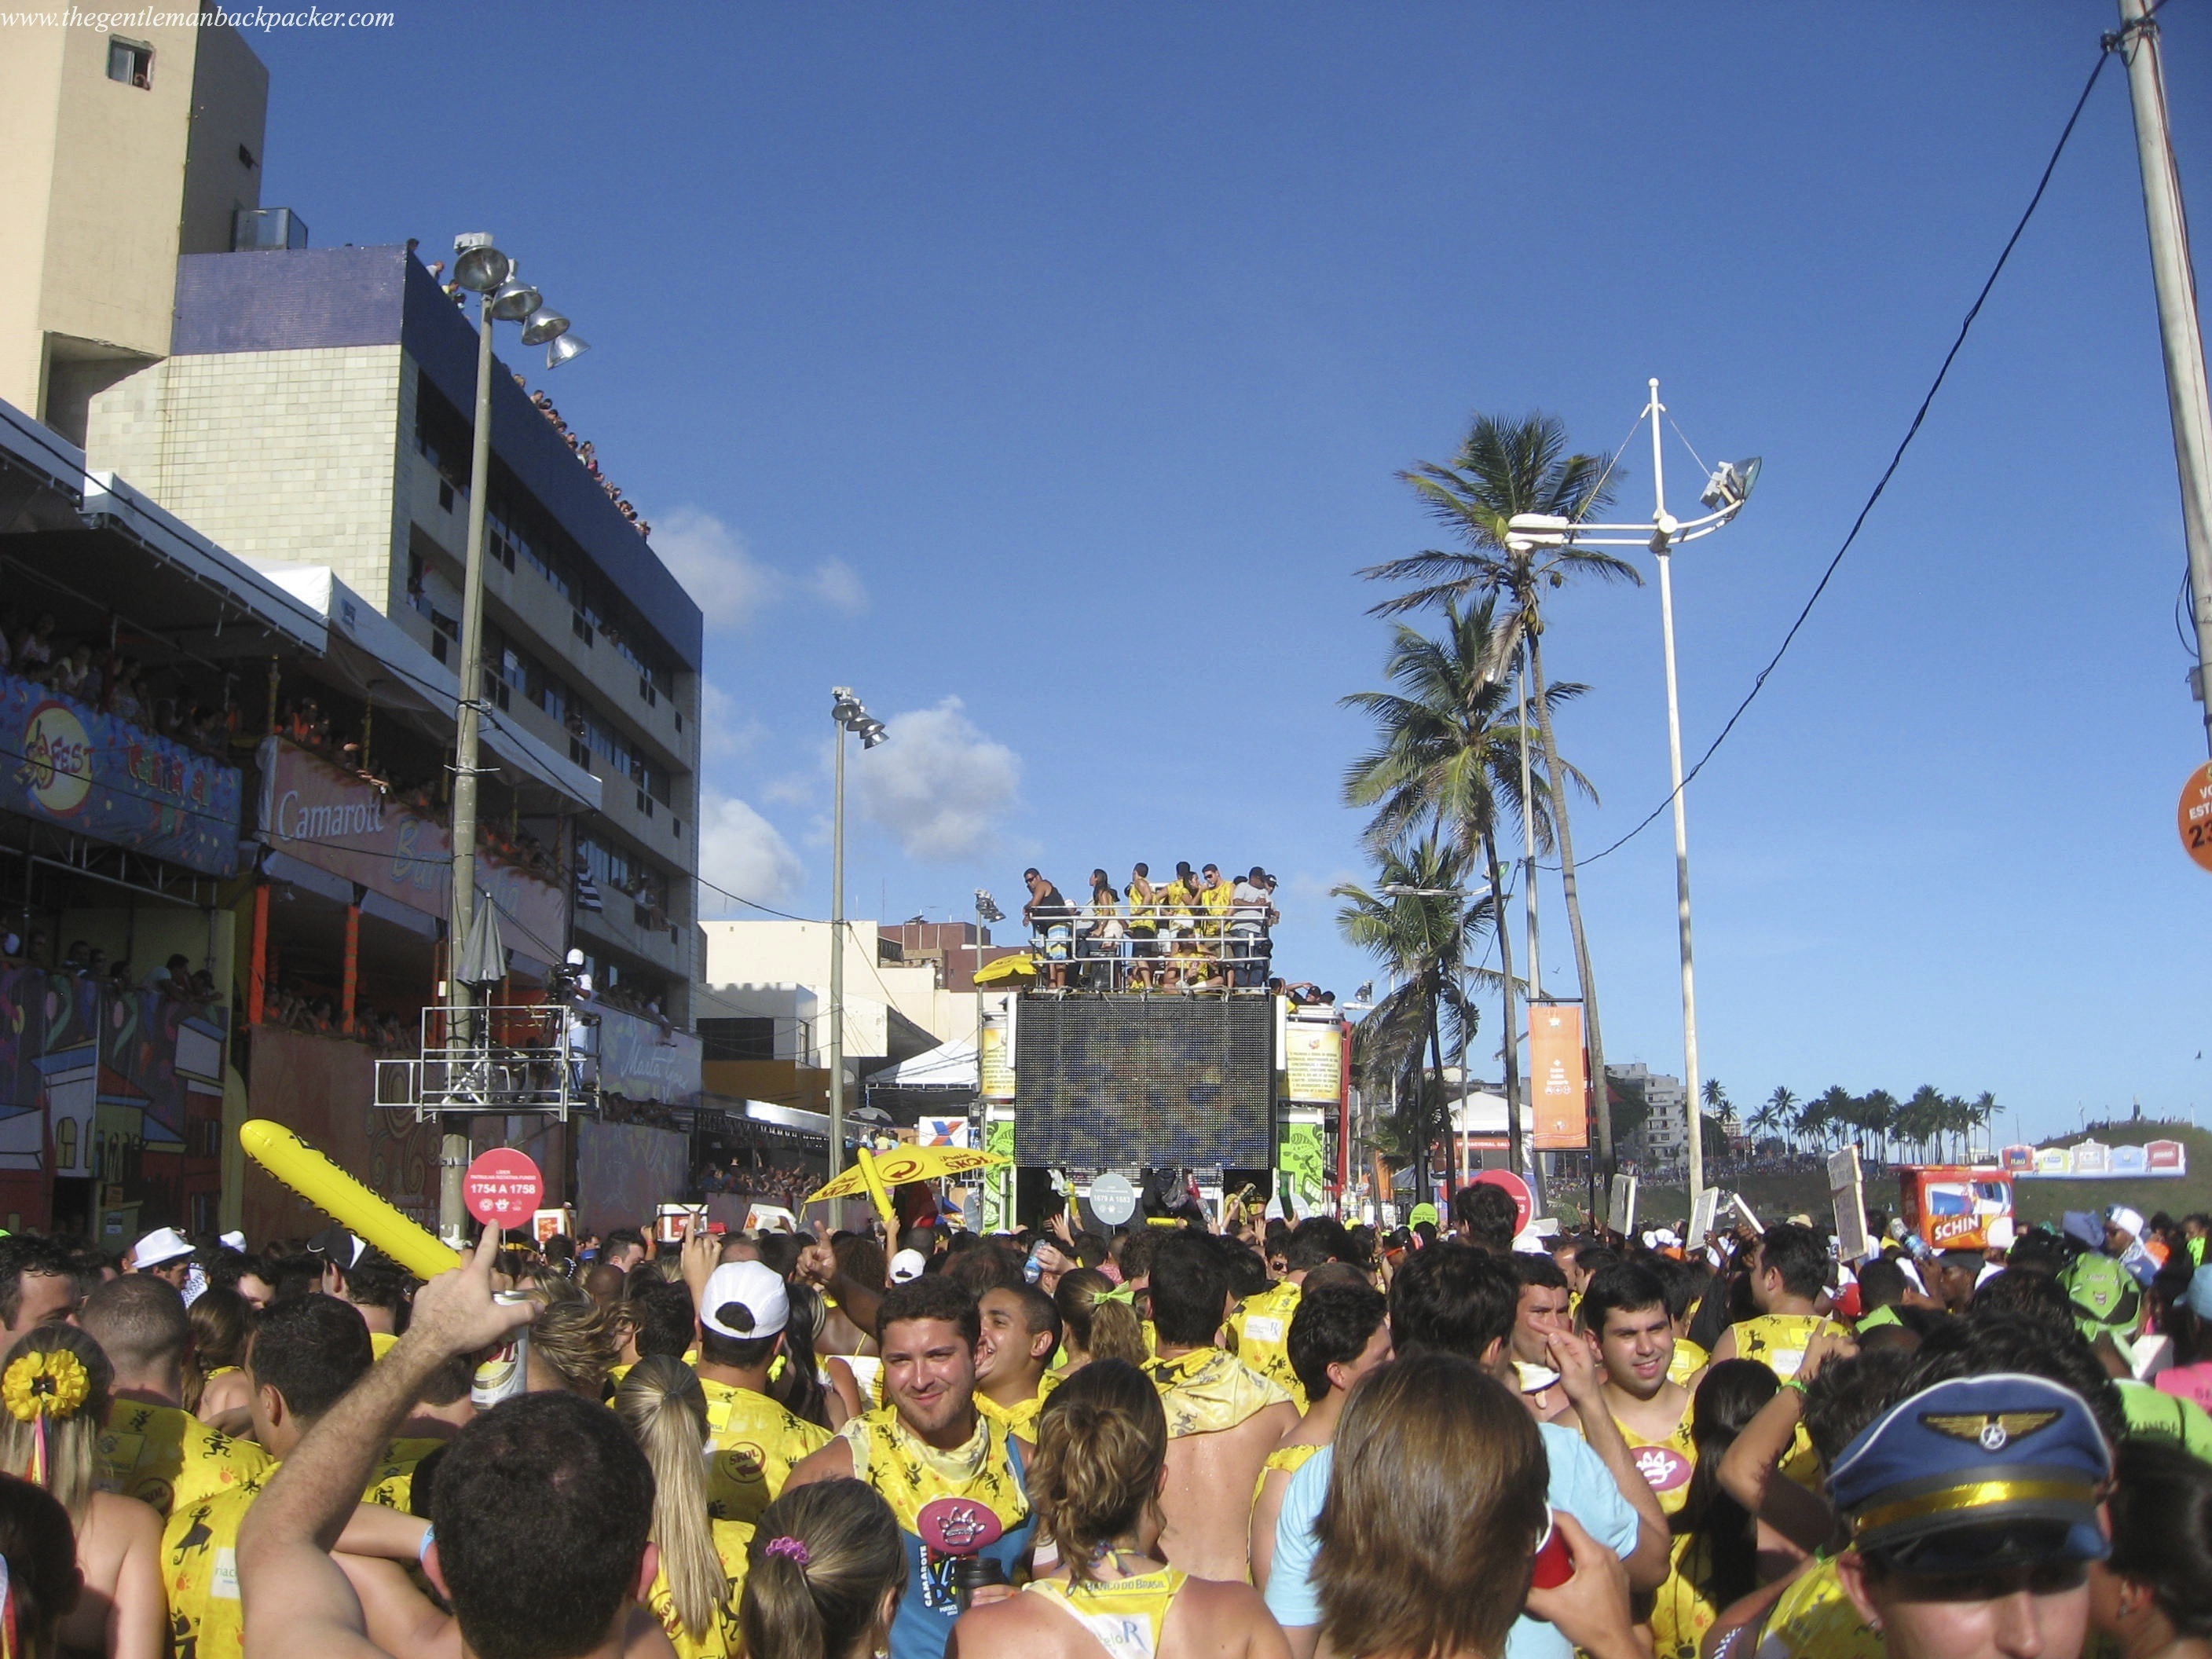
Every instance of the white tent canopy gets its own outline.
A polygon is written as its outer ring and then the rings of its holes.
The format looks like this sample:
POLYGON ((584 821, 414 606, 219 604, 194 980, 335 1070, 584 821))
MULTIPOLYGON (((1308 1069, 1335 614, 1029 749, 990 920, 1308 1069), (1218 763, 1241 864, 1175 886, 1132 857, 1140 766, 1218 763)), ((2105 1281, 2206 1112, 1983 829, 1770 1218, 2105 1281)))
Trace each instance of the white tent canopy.
POLYGON ((979 1070, 977 1048, 973 1036, 952 1040, 886 1069, 872 1073, 864 1080, 870 1088, 939 1087, 975 1089, 978 1084, 979 1070))

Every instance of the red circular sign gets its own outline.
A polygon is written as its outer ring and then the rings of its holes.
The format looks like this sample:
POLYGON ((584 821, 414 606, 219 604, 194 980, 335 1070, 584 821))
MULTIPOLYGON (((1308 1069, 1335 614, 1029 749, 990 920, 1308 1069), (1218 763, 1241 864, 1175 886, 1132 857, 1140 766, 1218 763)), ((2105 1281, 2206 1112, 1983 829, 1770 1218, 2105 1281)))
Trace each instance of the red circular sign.
POLYGON ((1533 1198, 1527 1183, 1517 1175, 1505 1169, 1486 1170, 1475 1177, 1475 1184, 1489 1184, 1504 1190, 1513 1200, 1516 1208, 1516 1234, 1527 1230, 1534 1212, 1533 1198))
POLYGON ((521 1152, 509 1148, 494 1148, 477 1156, 469 1165, 464 1178, 464 1200, 469 1213, 483 1224, 505 1229, 526 1226, 540 1203, 544 1194, 544 1180, 535 1163, 521 1152))
POLYGON ((2185 851, 2201 867, 2212 871, 2212 762, 2192 770, 2181 794, 2178 811, 2178 825, 2185 851))

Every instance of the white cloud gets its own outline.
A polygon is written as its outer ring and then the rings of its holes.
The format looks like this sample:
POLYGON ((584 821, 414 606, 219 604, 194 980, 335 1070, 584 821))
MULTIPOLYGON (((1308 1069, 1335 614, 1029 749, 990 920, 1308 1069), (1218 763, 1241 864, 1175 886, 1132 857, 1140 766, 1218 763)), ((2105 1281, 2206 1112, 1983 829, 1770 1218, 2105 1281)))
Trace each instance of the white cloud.
POLYGON ((684 506, 666 514, 656 531, 652 547, 701 609, 709 629, 742 626, 774 599, 783 583, 780 574, 754 558, 743 538, 713 514, 684 506))
POLYGON ((860 573, 847 561, 834 556, 821 562, 804 579, 755 557, 744 538, 714 513, 684 505, 667 513, 656 528, 652 547, 702 611, 708 629, 726 629, 746 626, 770 606, 801 595, 842 614, 854 616, 868 607, 868 593, 860 573))
POLYGON ((796 890, 805 873, 799 859, 781 833, 746 802, 709 788, 702 793, 699 838, 702 884, 701 894, 701 915, 706 918, 751 914, 725 896, 725 892, 771 906, 785 901, 796 890))
POLYGON ((700 720, 702 752, 708 759, 731 759, 750 751, 767 733, 767 728, 757 720, 741 713, 736 699, 711 681, 702 681, 700 720))
POLYGON ((811 586, 817 598, 834 609, 852 616, 867 608, 868 595, 860 574, 843 559, 832 558, 817 567, 811 586))
POLYGON ((1017 802, 1021 763, 1014 750, 982 732, 965 714, 958 697, 948 697, 934 708, 888 716, 890 740, 878 749, 852 758, 848 777, 859 810, 866 818, 894 833, 908 856, 927 860, 951 861, 988 854, 999 846, 998 825, 1017 802))

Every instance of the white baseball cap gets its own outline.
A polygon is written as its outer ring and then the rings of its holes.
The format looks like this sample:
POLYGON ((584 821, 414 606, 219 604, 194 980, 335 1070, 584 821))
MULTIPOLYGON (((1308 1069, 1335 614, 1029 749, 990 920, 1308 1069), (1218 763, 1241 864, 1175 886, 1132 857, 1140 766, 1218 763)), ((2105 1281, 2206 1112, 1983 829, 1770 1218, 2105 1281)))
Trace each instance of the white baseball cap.
POLYGON ((246 1235, 241 1231, 234 1231, 219 1235, 219 1241, 229 1249, 242 1253, 246 1250, 246 1235))
POLYGON ((708 1279, 699 1313, 703 1327, 718 1334, 739 1340, 762 1338, 782 1333, 789 1321, 788 1295, 781 1278, 757 1260, 726 1262, 716 1267, 708 1279), (744 1329, 726 1321, 739 1308, 747 1316, 744 1329))
POLYGON ((2140 1212, 2123 1205, 2115 1205, 2107 1209, 2104 1218, 2107 1224, 2139 1238, 2145 1231, 2146 1224, 2140 1212))
POLYGON ((926 1260, 919 1250, 905 1249, 896 1253, 890 1262, 890 1278, 892 1283, 904 1283, 922 1276, 926 1267, 926 1260))
POLYGON ((140 1271, 167 1264, 192 1255, 192 1246, 173 1227, 163 1227, 154 1231, 139 1240, 133 1252, 133 1265, 140 1271))

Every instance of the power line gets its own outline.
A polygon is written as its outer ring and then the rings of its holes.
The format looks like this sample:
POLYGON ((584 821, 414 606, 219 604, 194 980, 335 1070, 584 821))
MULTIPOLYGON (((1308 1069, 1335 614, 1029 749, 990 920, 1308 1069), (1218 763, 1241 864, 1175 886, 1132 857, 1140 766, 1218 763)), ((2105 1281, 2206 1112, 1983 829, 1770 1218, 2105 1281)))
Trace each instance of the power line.
POLYGON ((1956 336, 1903 437, 1813 591, 1772 655, 1714 739, 1674 789, 1631 830, 1605 848, 1577 862, 1578 869, 1613 854, 1632 840, 1670 808, 1676 796, 1703 770, 1759 695, 1805 624, 1914 441, 1984 304, 2036 211, 2113 48, 2108 44, 2102 51, 2063 130, 2026 208, 1960 325, 1956 336))

